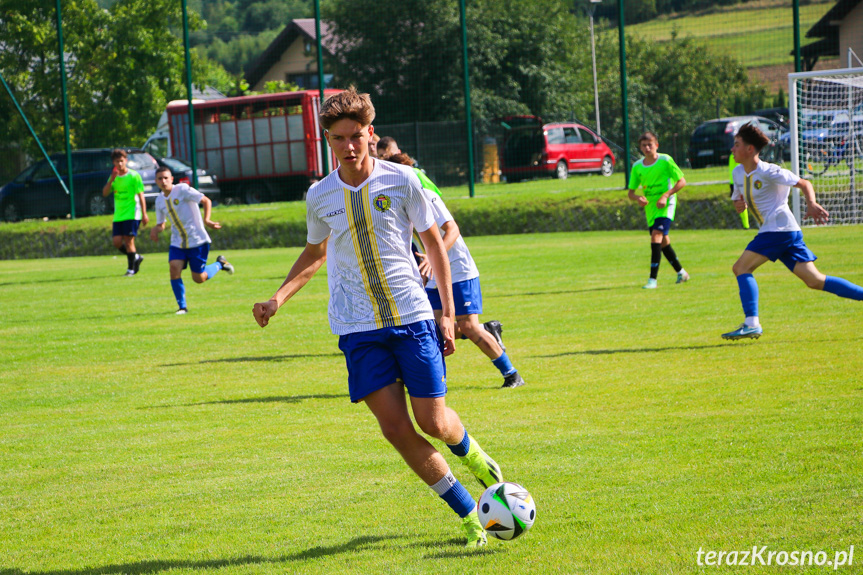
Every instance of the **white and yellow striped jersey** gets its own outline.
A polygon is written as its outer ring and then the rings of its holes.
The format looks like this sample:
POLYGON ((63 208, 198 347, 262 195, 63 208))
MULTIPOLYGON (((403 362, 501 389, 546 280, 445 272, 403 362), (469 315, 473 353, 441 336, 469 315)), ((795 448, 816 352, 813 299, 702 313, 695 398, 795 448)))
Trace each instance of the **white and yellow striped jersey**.
POLYGON ((749 213, 759 225, 759 233, 768 232, 800 231, 800 228, 788 204, 790 187, 796 185, 800 179, 796 174, 775 164, 759 161, 755 170, 747 175, 742 164, 735 167, 732 172, 734 188, 731 200, 745 199, 748 205, 749 213))
MULTIPOLYGON (((460 235, 447 253, 449 259, 453 284, 479 277, 479 271, 462 236, 460 235)), ((453 221, 451 214, 440 196, 430 190, 425 189, 429 201, 437 224, 441 226, 449 221, 453 221)), ((437 289, 435 279, 433 276, 425 287, 429 289, 437 289)))
POLYGON ((431 306, 423 288, 422 280, 410 247, 413 230, 426 231, 435 223, 431 208, 419 180, 410 167, 376 160, 372 174, 360 187, 354 188, 344 183, 336 170, 311 187, 307 195, 307 241, 314 246, 330 238, 327 249, 327 269, 330 298, 328 307, 331 330, 337 335, 394 327, 434 318, 431 306))
POLYGON ((178 248, 189 249, 211 242, 200 213, 199 204, 204 195, 187 184, 175 184, 167 197, 161 192, 156 196, 155 207, 158 225, 170 221, 172 228, 170 245, 178 248))

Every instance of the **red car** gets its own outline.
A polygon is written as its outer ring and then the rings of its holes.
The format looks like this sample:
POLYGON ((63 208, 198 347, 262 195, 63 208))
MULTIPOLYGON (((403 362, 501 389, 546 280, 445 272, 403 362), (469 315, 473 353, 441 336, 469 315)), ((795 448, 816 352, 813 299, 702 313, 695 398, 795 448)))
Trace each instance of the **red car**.
POLYGON ((585 126, 575 123, 551 123, 546 125, 520 126, 509 131, 504 140, 501 169, 508 182, 513 182, 528 178, 550 175, 560 179, 566 179, 570 173, 587 172, 596 172, 609 177, 613 172, 615 161, 614 154, 604 141, 585 126))

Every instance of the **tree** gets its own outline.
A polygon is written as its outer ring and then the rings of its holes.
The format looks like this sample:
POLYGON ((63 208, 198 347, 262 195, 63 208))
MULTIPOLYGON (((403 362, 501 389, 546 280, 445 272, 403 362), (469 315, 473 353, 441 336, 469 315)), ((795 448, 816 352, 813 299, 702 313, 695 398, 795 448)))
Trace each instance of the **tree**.
MULTIPOLYGON (((155 126, 168 101, 185 96, 185 62, 179 33, 182 23, 179 3, 169 0, 119 0, 103 10, 92 0, 64 0, 62 7, 72 146, 78 148, 141 144, 155 126)), ((49 0, 0 0, 0 36, 3 49, 0 53, 0 69, 47 149, 60 150, 64 146, 55 3, 49 0)), ((9 121, 0 123, 0 137, 6 142, 18 142, 34 156, 38 155, 38 148, 6 95, 0 93, 0 111, 9 121)), ((193 77, 198 83, 227 89, 232 78, 218 66, 193 55, 193 77)), ((195 13, 190 13, 190 27, 197 28, 203 24, 195 13)))
MULTIPOLYGON (((338 43, 334 65, 336 86, 353 84, 373 95, 380 123, 448 120, 462 118, 464 113, 461 32, 457 2, 450 0, 333 0, 325 6, 325 19, 331 23, 338 43), (381 22, 386 22, 386 34, 381 31, 381 22)), ((474 0, 467 3, 468 38, 473 111, 477 117, 491 117, 509 114, 536 114, 545 117, 561 117, 585 112, 580 88, 590 78, 589 53, 575 47, 586 45, 587 31, 569 12, 570 3, 562 0, 474 0)))

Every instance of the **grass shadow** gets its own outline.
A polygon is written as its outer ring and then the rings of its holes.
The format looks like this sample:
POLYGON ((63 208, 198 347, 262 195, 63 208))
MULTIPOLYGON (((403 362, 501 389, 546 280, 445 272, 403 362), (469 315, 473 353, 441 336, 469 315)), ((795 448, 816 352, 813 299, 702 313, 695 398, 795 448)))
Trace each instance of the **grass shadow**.
POLYGON ((529 292, 509 293, 497 294, 491 293, 486 296, 488 300, 518 297, 519 298, 527 296, 561 295, 591 292, 629 290, 633 288, 630 286, 618 286, 616 287, 602 287, 568 290, 561 290, 537 292, 529 292))
POLYGON ((159 405, 142 407, 136 408, 140 410, 147 409, 154 409, 216 405, 248 404, 259 403, 298 403, 305 400, 314 399, 342 399, 349 398, 349 394, 344 393, 342 394, 320 394, 289 396, 272 396, 213 401, 183 404, 159 405))
POLYGON ((110 275, 95 276, 74 278, 60 277, 50 277, 38 280, 18 281, 0 282, 0 287, 11 286, 17 286, 39 284, 58 283, 109 279, 123 277, 122 274, 112 274, 110 275))
POLYGON ((216 363, 232 363, 255 362, 263 362, 268 361, 279 362, 297 359, 322 358, 343 357, 343 353, 337 353, 305 354, 290 354, 267 356, 245 356, 233 358, 227 358, 203 360, 192 362, 180 363, 162 364, 161 367, 168 367, 189 366, 216 363))
POLYGON ((673 346, 649 348, 633 348, 611 349, 589 350, 566 352, 556 354, 540 355, 533 357, 542 358, 550 358, 580 355, 605 355, 635 353, 656 353, 672 351, 693 351, 705 349, 729 347, 734 345, 734 343, 725 343, 721 344, 698 345, 678 346, 673 346))
POLYGON ((217 559, 197 561, 187 561, 155 560, 77 569, 67 569, 40 571, 9 568, 0 568, 0 575, 94 575, 151 574, 178 569, 204 570, 221 569, 227 567, 250 565, 260 565, 286 563, 301 561, 323 557, 345 554, 372 547, 381 542, 401 538, 395 534, 385 536, 365 536, 354 538, 344 543, 330 546, 316 546, 306 550, 277 557, 247 556, 230 559, 217 559))

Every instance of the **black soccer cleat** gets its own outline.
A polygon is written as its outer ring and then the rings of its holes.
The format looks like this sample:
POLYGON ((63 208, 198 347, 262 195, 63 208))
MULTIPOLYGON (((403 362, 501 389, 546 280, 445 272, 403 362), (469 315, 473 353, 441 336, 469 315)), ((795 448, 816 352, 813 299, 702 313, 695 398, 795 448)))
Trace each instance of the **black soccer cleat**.
POLYGON ((517 371, 512 374, 505 376, 505 381, 501 388, 514 388, 526 385, 526 383, 517 371))
POLYGON ((215 260, 222 265, 222 270, 226 271, 231 276, 234 272, 234 266, 227 261, 221 254, 215 260))
POLYGON ((506 351, 506 347, 502 340, 502 333, 503 329, 502 325, 499 321, 495 320, 491 320, 482 324, 485 330, 492 334, 496 341, 503 351, 506 351))
POLYGON ((133 264, 133 270, 136 274, 139 272, 142 261, 143 263, 144 256, 140 255, 141 254, 136 254, 136 256, 135 260, 133 264))

